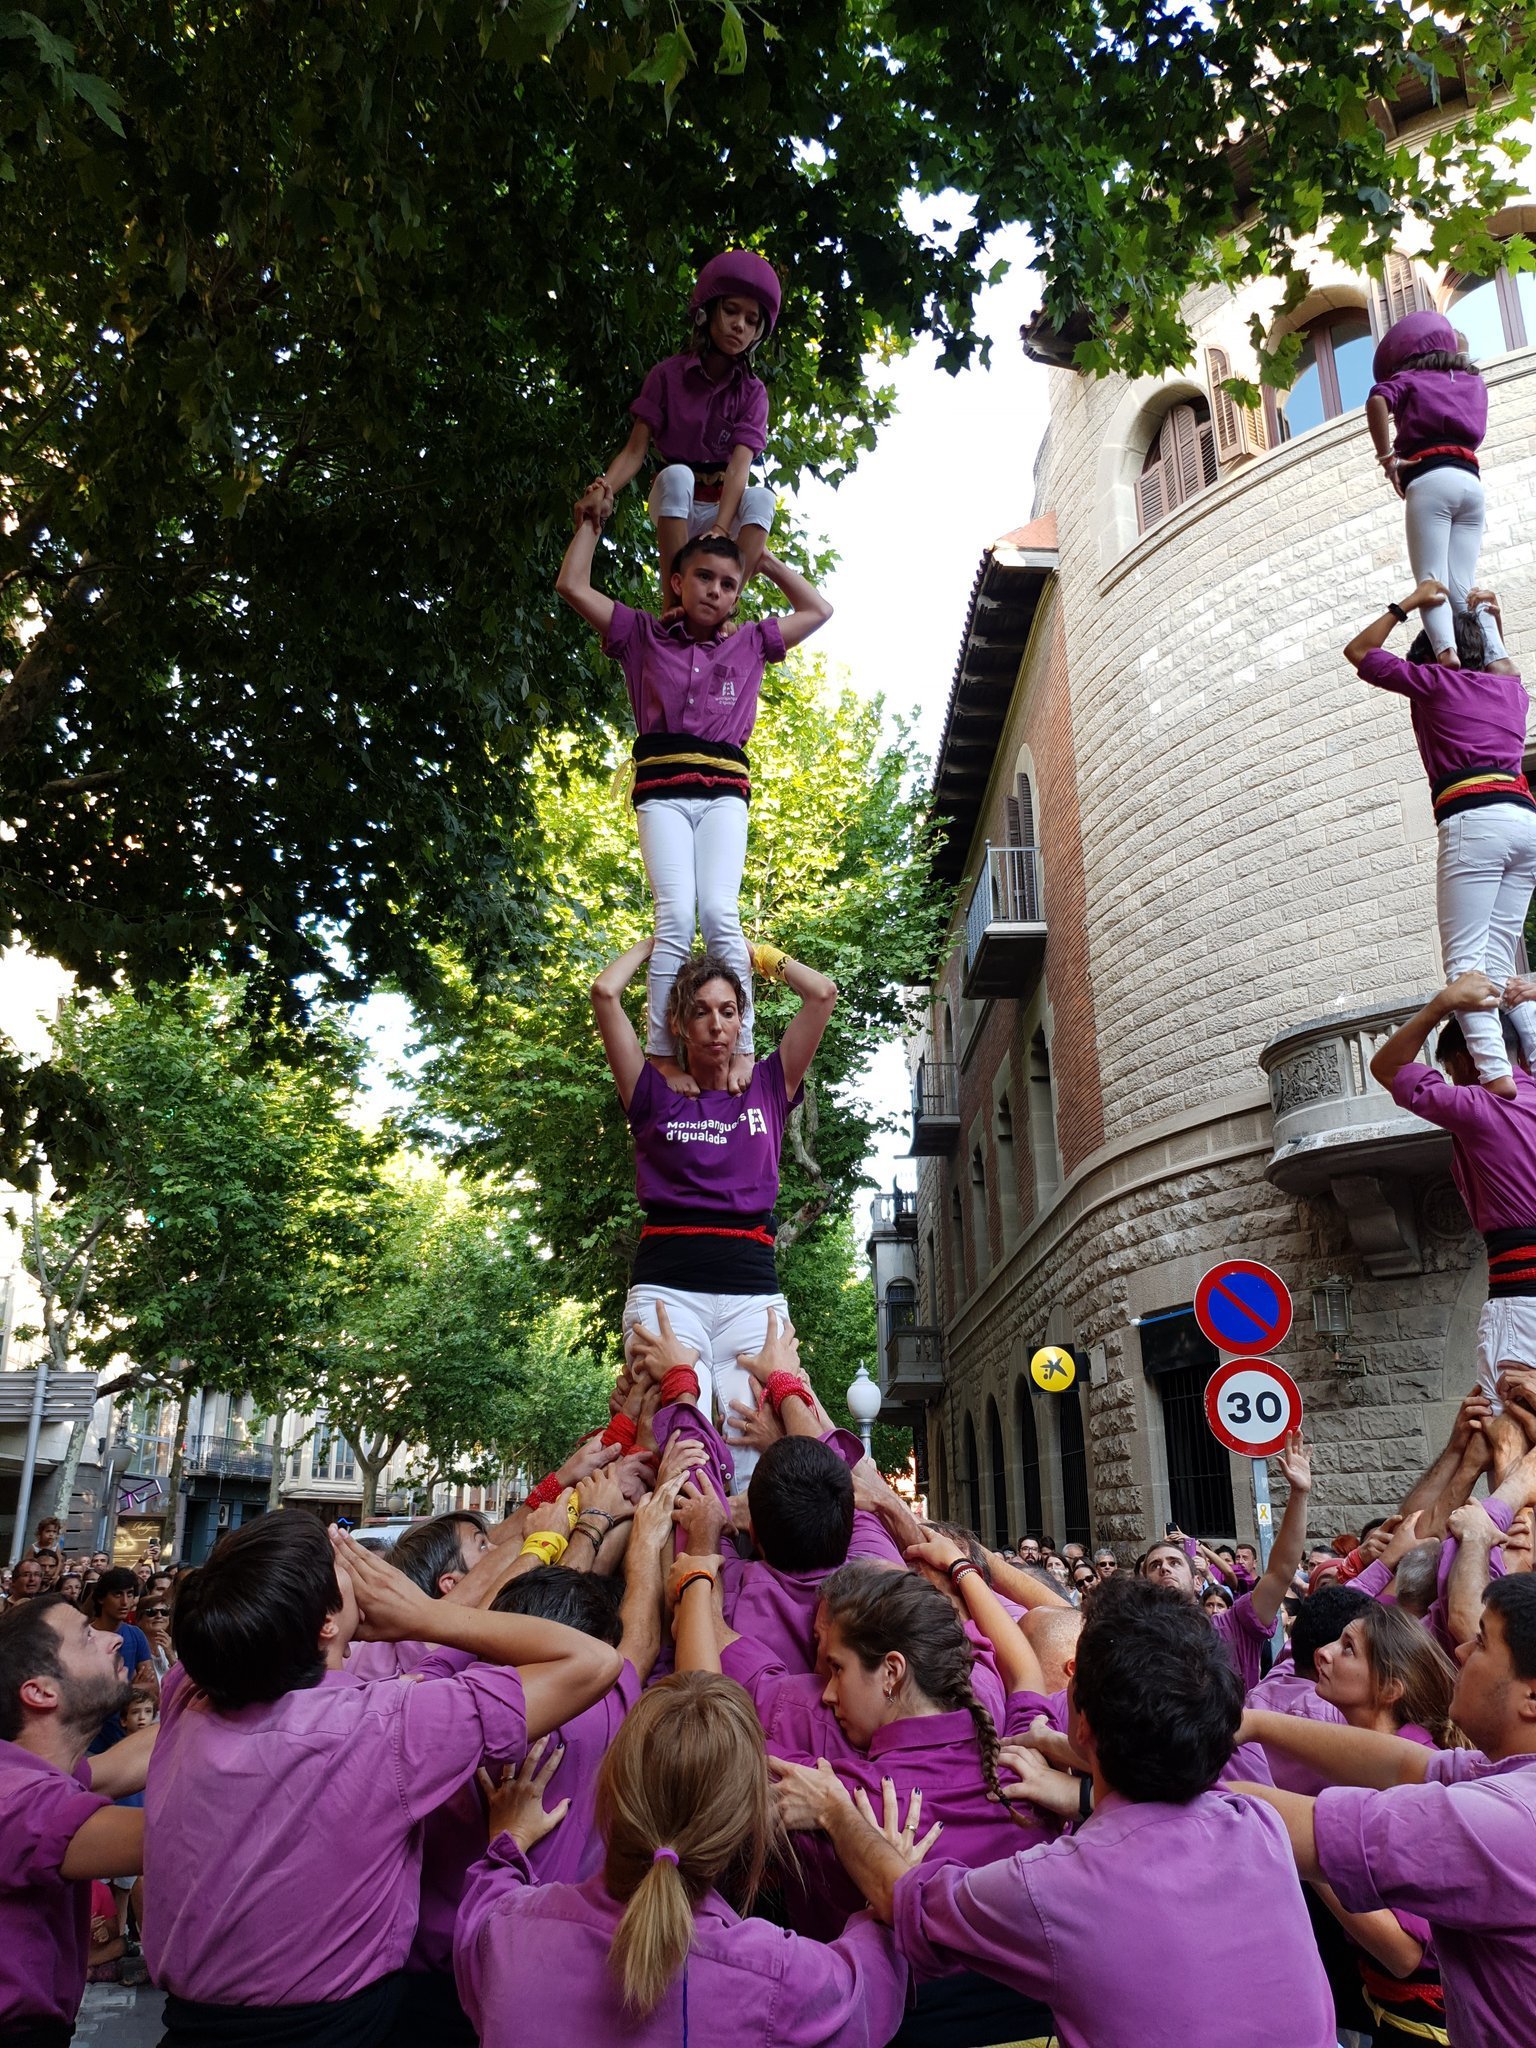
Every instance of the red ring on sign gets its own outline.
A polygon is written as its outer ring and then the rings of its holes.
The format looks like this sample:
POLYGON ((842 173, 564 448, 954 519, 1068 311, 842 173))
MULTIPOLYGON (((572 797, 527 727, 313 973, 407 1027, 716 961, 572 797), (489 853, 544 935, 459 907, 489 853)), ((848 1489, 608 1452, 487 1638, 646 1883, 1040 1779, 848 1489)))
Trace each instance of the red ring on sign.
POLYGON ((1302 1400, 1299 1388, 1289 1373, 1269 1359, 1238 1358, 1227 1361, 1212 1375, 1204 1390, 1205 1416, 1212 1433, 1223 1446, 1239 1455, 1255 1459, 1272 1457, 1283 1448, 1287 1436, 1300 1427, 1302 1416, 1302 1400), (1232 1379, 1245 1372, 1262 1372, 1274 1382, 1276 1390, 1286 1402, 1286 1418, 1271 1436, 1252 1443, 1239 1438, 1221 1416, 1219 1405, 1221 1394, 1232 1379))
POLYGON ((1273 1269, 1258 1261, 1229 1258, 1210 1269, 1196 1285, 1193 1308, 1198 1327, 1220 1353, 1256 1358, 1283 1344, 1292 1326, 1294 1310, 1289 1288, 1273 1269), (1257 1280, 1273 1295, 1273 1309, 1261 1311, 1226 1283, 1245 1279, 1257 1280))

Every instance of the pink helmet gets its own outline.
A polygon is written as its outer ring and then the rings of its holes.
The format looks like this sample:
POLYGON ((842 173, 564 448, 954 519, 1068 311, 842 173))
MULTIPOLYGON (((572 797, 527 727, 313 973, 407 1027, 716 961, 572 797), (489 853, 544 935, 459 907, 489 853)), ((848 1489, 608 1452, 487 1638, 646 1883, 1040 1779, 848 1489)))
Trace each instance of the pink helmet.
POLYGON ((1409 359, 1420 354, 1435 351, 1458 353, 1460 346, 1455 329, 1446 315, 1431 311, 1419 311, 1407 315, 1395 322, 1378 343, 1373 360, 1373 375, 1378 382, 1388 379, 1409 359))
POLYGON ((758 299, 766 315, 765 335, 772 332, 779 315, 781 303, 781 286, 776 272, 767 260, 754 252, 743 250, 730 250, 712 257, 700 271, 690 301, 690 311, 697 312, 714 300, 733 292, 758 299))

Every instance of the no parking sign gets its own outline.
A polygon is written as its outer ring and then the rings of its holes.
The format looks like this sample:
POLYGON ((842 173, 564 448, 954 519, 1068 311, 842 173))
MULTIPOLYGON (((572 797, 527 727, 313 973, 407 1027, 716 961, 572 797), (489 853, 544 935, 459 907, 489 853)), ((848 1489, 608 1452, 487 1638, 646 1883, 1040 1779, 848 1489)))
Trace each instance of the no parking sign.
POLYGON ((1283 1344, 1292 1324, 1292 1303, 1288 1287, 1272 1269, 1257 1261, 1230 1258, 1209 1270, 1196 1287, 1193 1309, 1199 1329, 1220 1352, 1254 1358, 1283 1344))

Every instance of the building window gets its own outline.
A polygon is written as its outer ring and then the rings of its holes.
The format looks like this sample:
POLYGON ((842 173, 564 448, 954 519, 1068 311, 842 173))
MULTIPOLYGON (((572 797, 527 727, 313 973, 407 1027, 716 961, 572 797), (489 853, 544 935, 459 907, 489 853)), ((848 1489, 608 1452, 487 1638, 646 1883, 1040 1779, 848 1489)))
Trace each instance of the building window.
POLYGON ((928 1322, 931 1327, 937 1327, 939 1320, 937 1290, 937 1262, 935 1233, 930 1230, 927 1234, 927 1258, 924 1279, 928 1310, 928 1322))
POLYGON ((950 1003, 946 997, 942 1005, 942 1022, 941 1033, 942 1059, 954 1068, 956 1058, 954 1024, 950 1003))
POLYGON ((1204 1387, 1220 1361, 1217 1351, 1200 1332, 1190 1308, 1143 1320, 1139 1333, 1144 1371, 1157 1387, 1161 1407, 1171 1518, 1182 1531, 1207 1537, 1234 1535, 1236 1523, 1229 1456, 1210 1431, 1204 1409, 1204 1387))
POLYGON ((1014 793, 1005 799, 1005 825, 1009 847, 1036 847, 1033 795, 1029 776, 1021 773, 1016 776, 1014 793))
POLYGON ((973 1147, 970 1165, 970 1177, 972 1208, 972 1236, 978 1287, 985 1279, 990 1269, 990 1237, 987 1198, 987 1176, 982 1148, 979 1143, 973 1147))
POLYGON ((1060 1168, 1050 1056, 1043 1029, 1036 1029, 1029 1050, 1028 1109, 1029 1135, 1032 1159, 1036 1218, 1041 1215, 1054 1197, 1060 1182, 1060 1168))
POLYGON ((1006 1458, 1003 1433, 995 1401, 989 1397, 987 1405, 987 1426, 993 1509, 991 1533, 991 1547, 999 1551, 1007 1545, 1010 1522, 1007 1483, 1006 1458))
POLYGON ((951 1244, 954 1297, 956 1309, 966 1296, 966 1282, 963 1215, 960 1191, 957 1185, 951 1188, 951 1244))
POLYGON ((1004 1090, 997 1098, 994 1119, 998 1203, 1003 1255, 1007 1255, 1018 1242, 1020 1235, 1020 1223, 1012 1112, 1009 1094, 1004 1090))
POLYGON ((1145 533, 1177 507, 1191 499, 1217 480, 1218 464, 1210 408, 1202 398, 1177 402, 1166 414, 1144 460, 1137 484, 1138 531, 1145 533))
POLYGON ((1445 314, 1466 338, 1466 352, 1479 362, 1536 343, 1536 274, 1501 269, 1492 277, 1464 276, 1454 282, 1445 314))
POLYGON ((1056 1397, 1059 1429, 1063 1542, 1091 1543, 1089 1479, 1081 1400, 1078 1385, 1056 1397))
POLYGON ((337 1481, 350 1481, 355 1477, 356 1467, 355 1455, 352 1446, 343 1438, 336 1438, 332 1476, 337 1481))
POLYGON ((1043 1533, 1044 1513, 1039 1444, 1029 1383, 1021 1378, 1016 1391, 1016 1425, 1022 1480, 1022 1519, 1018 1534, 1039 1536, 1043 1533))
POLYGON ((1346 309, 1324 315, 1306 328, 1296 376, 1289 391, 1275 396, 1277 440, 1294 439, 1326 421, 1363 406, 1373 382, 1372 363, 1376 341, 1365 309, 1346 309))
POLYGON ((981 1525, 981 1495, 978 1454, 975 1430, 970 1414, 966 1413, 963 1423, 961 1488, 962 1494, 960 1519, 967 1528, 979 1533, 981 1525))

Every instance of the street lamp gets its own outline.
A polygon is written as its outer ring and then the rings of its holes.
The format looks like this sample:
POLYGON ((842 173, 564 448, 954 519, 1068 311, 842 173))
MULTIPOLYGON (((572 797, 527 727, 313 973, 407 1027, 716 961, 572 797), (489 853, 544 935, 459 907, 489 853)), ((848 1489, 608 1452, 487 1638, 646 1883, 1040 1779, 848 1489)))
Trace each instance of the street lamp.
POLYGON ((872 1456, 871 1427, 882 1406, 882 1395, 878 1384, 870 1378, 867 1368, 861 1364, 852 1383, 848 1389, 846 1398, 849 1411, 858 1425, 866 1454, 872 1456))
POLYGON ((1330 1344, 1336 1369, 1345 1374, 1354 1374, 1364 1370, 1364 1360, 1342 1349, 1352 1332, 1351 1281, 1336 1273, 1328 1275, 1313 1291, 1312 1310, 1314 1327, 1318 1335, 1330 1344))

